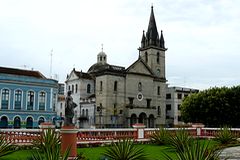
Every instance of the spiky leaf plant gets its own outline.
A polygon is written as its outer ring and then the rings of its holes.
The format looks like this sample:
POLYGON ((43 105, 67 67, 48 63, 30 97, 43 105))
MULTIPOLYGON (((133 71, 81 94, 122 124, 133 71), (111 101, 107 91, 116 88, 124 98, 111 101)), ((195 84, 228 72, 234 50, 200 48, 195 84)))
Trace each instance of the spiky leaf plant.
MULTIPOLYGON (((195 143, 190 146, 191 145, 188 145, 184 146, 184 150, 182 151, 177 152, 177 159, 178 160, 219 160, 219 156, 221 152, 220 150, 217 150, 213 148, 209 148, 209 143, 203 143, 202 145, 198 139, 195 143)), ((166 154, 165 153, 165 158, 168 160, 173 160, 171 157, 166 154)), ((174 160, 175 160, 176 160, 176 158, 174 158, 174 160)))
POLYGON ((147 156, 145 152, 144 153, 144 149, 138 146, 134 145, 133 141, 132 141, 128 139, 122 139, 124 140, 120 140, 117 142, 112 143, 112 146, 106 149, 104 153, 102 154, 112 160, 143 160, 147 159, 147 156))
POLYGON ((152 133, 150 137, 151 141, 152 142, 156 144, 161 145, 167 144, 168 139, 170 135, 169 134, 167 130, 163 128, 158 129, 160 130, 156 130, 153 134, 152 133))
POLYGON ((216 141, 220 143, 221 145, 226 146, 237 142, 237 139, 231 131, 231 128, 226 127, 222 127, 224 128, 221 128, 219 132, 217 133, 215 138, 213 139, 216 141))
POLYGON ((0 135, 0 157, 2 157, 11 153, 14 152, 14 148, 12 144, 9 142, 7 140, 4 136, 5 135, 0 135))
POLYGON ((168 144, 173 148, 176 149, 177 152, 181 152, 184 151, 184 146, 191 146, 191 145, 193 142, 193 137, 189 135, 187 131, 184 129, 180 129, 178 130, 177 130, 175 135, 169 136, 168 140, 168 144))

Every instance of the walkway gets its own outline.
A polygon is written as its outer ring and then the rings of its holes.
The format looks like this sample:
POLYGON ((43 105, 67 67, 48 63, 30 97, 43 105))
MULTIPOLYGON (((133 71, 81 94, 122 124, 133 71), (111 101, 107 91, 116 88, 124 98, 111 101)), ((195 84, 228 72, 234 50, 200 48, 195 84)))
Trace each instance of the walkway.
POLYGON ((231 160, 240 160, 240 146, 236 146, 238 147, 231 147, 224 149, 220 155, 220 160, 226 160, 224 159, 231 160))

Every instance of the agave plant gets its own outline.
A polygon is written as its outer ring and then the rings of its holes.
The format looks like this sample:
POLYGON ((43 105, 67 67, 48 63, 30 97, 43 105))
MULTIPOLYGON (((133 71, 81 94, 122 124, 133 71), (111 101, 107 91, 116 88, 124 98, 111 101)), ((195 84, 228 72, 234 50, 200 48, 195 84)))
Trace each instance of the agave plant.
POLYGON ((14 152, 14 148, 12 144, 9 142, 7 140, 3 135, 0 135, 0 157, 2 157, 13 152, 14 152))
POLYGON ((169 134, 167 130, 163 128, 160 128, 160 129, 156 131, 152 134, 151 134, 150 138, 152 142, 156 144, 161 145, 167 144, 168 139, 170 135, 169 134))
POLYGON ((177 152, 183 152, 185 148, 185 146, 191 146, 191 145, 193 142, 193 137, 188 134, 185 129, 181 129, 177 131, 176 130, 176 134, 172 136, 169 136, 168 140, 168 144, 173 148, 175 148, 177 152))
POLYGON ((61 142, 60 135, 56 133, 55 132, 55 131, 51 129, 47 129, 44 133, 35 140, 34 139, 33 145, 39 149, 39 150, 34 151, 32 154, 32 160, 67 160, 69 155, 70 149, 69 147, 64 154, 61 154, 61 142))
POLYGON ((237 138, 235 137, 231 131, 231 128, 225 127, 223 129, 222 127, 218 133, 217 133, 215 138, 214 140, 220 143, 220 144, 225 146, 231 144, 235 142, 237 142, 237 138))
POLYGON ((134 144, 131 140, 127 139, 122 139, 124 140, 120 140, 117 142, 112 143, 112 146, 106 149, 104 153, 102 154, 112 160, 143 160, 147 159, 147 155, 145 153, 143 148, 134 145, 134 144))
MULTIPOLYGON (((203 143, 202 145, 198 139, 195 143, 190 146, 191 145, 188 145, 184 146, 184 150, 179 152, 177 152, 177 160, 219 160, 219 156, 221 152, 221 151, 216 149, 210 148, 209 147, 209 143, 203 143)), ((168 160, 173 160, 173 158, 172 158, 166 154, 165 153, 165 158, 168 160)), ((176 159, 175 157, 174 160, 176 159)))

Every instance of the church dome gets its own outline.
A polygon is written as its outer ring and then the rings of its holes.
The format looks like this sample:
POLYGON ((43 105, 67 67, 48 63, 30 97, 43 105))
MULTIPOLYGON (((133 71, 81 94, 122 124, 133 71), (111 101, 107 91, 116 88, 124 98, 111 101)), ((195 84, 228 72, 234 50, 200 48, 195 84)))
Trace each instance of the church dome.
POLYGON ((97 55, 100 56, 106 56, 106 53, 102 51, 97 55))
POLYGON ((89 68, 88 73, 94 73, 107 69, 110 65, 106 63, 96 63, 94 64, 89 68))

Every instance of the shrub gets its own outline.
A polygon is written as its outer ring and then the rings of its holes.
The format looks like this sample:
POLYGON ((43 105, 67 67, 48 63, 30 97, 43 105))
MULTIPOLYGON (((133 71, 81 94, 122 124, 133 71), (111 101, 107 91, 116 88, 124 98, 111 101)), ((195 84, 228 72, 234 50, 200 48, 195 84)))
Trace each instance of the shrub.
POLYGON ((168 140, 168 144, 173 148, 175 148, 177 152, 181 152, 184 151, 184 146, 191 146, 192 142, 193 144, 193 139, 188 133, 185 129, 180 129, 176 131, 175 135, 169 136, 168 140))
MULTIPOLYGON (((209 148, 209 142, 207 143, 201 144, 199 140, 196 141, 196 142, 191 145, 186 145, 182 151, 177 152, 177 160, 219 160, 219 156, 221 152, 220 151, 213 148, 209 148)), ((174 160, 171 157, 166 154, 165 155, 166 159, 169 160, 174 160)))
POLYGON ((0 135, 0 157, 2 157, 13 152, 14 152, 14 148, 12 144, 9 142, 7 140, 3 135, 0 135))
POLYGON ((156 144, 161 145, 167 144, 167 139, 168 141, 169 134, 167 130, 163 128, 159 128, 161 129, 155 131, 150 137, 151 141, 152 142, 156 144))
POLYGON ((136 146, 134 146, 134 144, 131 140, 127 139, 122 139, 124 140, 120 140, 117 142, 112 143, 112 146, 108 148, 106 148, 105 153, 104 151, 103 155, 113 160, 143 160, 147 158, 147 156, 144 151, 144 149, 136 146))
POLYGON ((237 142, 237 139, 236 138, 231 131, 231 128, 225 127, 223 129, 222 127, 215 137, 215 139, 213 139, 221 144, 221 145, 226 146, 237 142))

